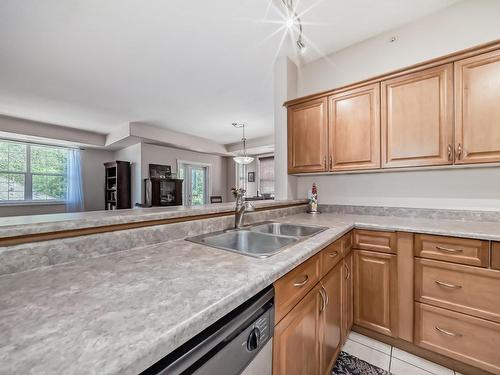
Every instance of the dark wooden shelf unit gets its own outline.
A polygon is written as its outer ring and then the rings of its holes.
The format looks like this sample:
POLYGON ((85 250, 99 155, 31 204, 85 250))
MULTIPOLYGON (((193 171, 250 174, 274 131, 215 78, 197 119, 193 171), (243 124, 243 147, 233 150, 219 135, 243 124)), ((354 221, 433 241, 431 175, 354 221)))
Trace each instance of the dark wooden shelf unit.
POLYGON ((105 210, 126 209, 131 208, 131 177, 130 162, 124 161, 114 161, 110 162, 104 163, 105 169, 105 210))

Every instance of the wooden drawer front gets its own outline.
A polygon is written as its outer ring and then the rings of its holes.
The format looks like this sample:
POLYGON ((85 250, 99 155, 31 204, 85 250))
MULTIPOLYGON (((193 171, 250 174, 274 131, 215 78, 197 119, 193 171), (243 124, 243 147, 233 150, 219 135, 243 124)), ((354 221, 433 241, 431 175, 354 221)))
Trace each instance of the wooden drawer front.
POLYGON ((415 256, 432 259, 442 260, 457 263, 484 267, 488 267, 489 258, 488 253, 488 241, 484 241, 473 239, 469 239, 421 234, 415 235, 415 256))
POLYGON ((500 324, 435 307, 423 304, 415 303, 415 344, 419 346, 496 374, 500 374, 500 324))
POLYGON ((396 253, 396 233, 394 232, 373 231, 367 230, 354 230, 354 248, 358 249, 390 253, 396 253))
POLYGON ((415 297, 418 301, 489 319, 500 323, 500 272, 474 267, 416 258, 415 263, 415 297))
POLYGON ((491 268, 498 270, 500 270, 500 243, 496 242, 494 242, 493 244, 492 242, 491 259, 491 268))
POLYGON ((320 254, 318 254, 297 267, 279 279, 274 283, 275 291, 275 302, 276 306, 275 319, 275 323, 278 323, 318 282, 320 278, 320 254))
POLYGON ((325 276, 343 257, 342 246, 342 240, 340 239, 325 247, 320 254, 322 259, 321 260, 321 266, 322 268, 321 277, 325 276))
POLYGON ((353 231, 351 231, 343 236, 342 239, 342 251, 344 255, 351 251, 353 247, 353 231))

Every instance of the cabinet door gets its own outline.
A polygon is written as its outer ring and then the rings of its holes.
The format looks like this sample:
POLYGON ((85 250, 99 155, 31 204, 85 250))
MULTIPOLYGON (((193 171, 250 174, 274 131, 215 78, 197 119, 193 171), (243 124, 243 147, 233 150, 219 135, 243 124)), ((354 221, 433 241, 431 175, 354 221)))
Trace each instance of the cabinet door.
POLYGON ((462 60, 455 63, 455 126, 456 164, 470 163, 500 162, 500 51, 492 52, 462 60))
POLYGON ((396 255, 358 250, 354 250, 354 324, 361 326, 386 335, 396 337, 397 333, 397 262, 396 255))
POLYGON ((452 143, 453 131, 453 64, 448 64, 406 75, 382 82, 381 88, 382 108, 381 112, 382 124, 382 167, 408 167, 453 164, 453 147, 452 143))
POLYGON ((342 339, 344 343, 353 325, 353 291, 354 293, 353 276, 354 264, 353 257, 353 253, 352 251, 346 255, 343 262, 342 279, 342 339))
POLYGON ((341 347, 342 341, 341 331, 342 303, 342 262, 340 262, 323 278, 321 282, 326 298, 326 306, 321 315, 320 325, 321 345, 321 369, 320 373, 326 375, 330 373, 341 347))
POLYGON ((320 310, 323 305, 320 290, 319 284, 307 294, 278 324, 275 328, 273 347, 273 375, 301 375, 308 374, 315 375, 319 374, 320 354, 319 326, 320 314, 320 310))
POLYGON ((327 171, 328 137, 327 110, 327 98, 318 99, 296 105, 288 108, 288 173, 316 172, 327 171))
POLYGON ((336 171, 341 170, 373 169, 380 168, 380 87, 378 83, 336 94, 329 98, 329 118, 330 170, 336 171))

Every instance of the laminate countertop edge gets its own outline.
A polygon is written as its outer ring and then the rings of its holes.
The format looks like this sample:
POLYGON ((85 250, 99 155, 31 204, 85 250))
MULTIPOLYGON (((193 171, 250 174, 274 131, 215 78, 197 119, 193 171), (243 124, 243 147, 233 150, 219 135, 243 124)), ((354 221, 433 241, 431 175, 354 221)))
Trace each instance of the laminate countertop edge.
POLYGON ((270 258, 262 259, 248 257, 180 240, 146 246, 69 264, 63 264, 0 277, 0 327, 3 333, 0 337, 0 373, 81 374, 136 374, 144 370, 273 282, 355 227, 377 230, 403 231, 496 240, 500 240, 500 223, 463 222, 409 218, 334 214, 309 215, 305 213, 281 218, 277 221, 328 226, 328 229, 270 258))
MULTIPOLYGON (((195 206, 156 207, 106 211, 95 211, 25 216, 4 217, 0 219, 0 241, 29 236, 37 236, 49 234, 53 235, 70 231, 75 232, 70 236, 79 236, 81 231, 97 233, 113 230, 127 229, 127 227, 137 227, 164 224, 170 221, 194 220, 198 218, 223 216, 234 213, 235 205, 233 202, 195 206)), ((267 210, 307 204, 307 200, 299 199, 297 200, 267 200, 251 202, 257 210, 267 210)))

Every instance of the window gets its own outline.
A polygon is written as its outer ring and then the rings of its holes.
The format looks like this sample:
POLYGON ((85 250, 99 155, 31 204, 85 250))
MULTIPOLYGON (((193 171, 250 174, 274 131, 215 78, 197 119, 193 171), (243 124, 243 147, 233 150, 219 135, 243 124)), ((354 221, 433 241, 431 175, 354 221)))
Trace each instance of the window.
POLYGON ((64 148, 7 141, 0 140, 0 203, 24 201, 66 201, 68 157, 68 149, 64 148))
POLYGON ((236 175, 236 188, 242 188, 246 190, 247 190, 247 179, 246 177, 247 165, 246 165, 235 163, 236 175))
POLYGON ((265 157, 259 158, 259 190, 260 194, 267 194, 274 195, 274 184, 275 180, 274 175, 274 155, 269 157, 265 157))

